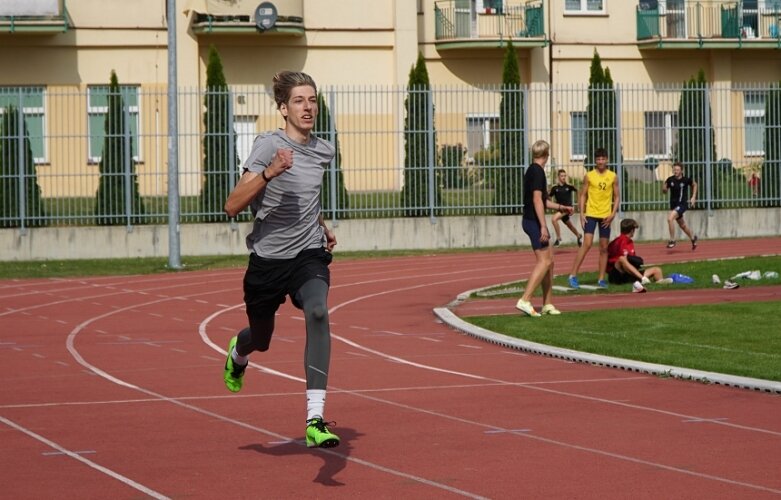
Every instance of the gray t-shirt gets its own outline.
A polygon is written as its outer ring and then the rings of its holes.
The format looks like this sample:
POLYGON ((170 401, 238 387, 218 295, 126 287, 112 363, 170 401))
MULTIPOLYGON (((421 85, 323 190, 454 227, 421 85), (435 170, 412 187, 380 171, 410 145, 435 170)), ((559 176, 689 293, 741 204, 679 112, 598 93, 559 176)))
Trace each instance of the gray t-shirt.
POLYGON ((247 248, 262 258, 281 259, 293 258, 305 249, 324 247, 325 239, 324 232, 318 221, 320 211, 320 193, 324 171, 335 155, 335 148, 330 143, 313 136, 307 144, 300 144, 290 139, 281 128, 273 132, 261 134, 255 138, 251 152, 244 164, 244 169, 252 172, 261 173, 271 162, 276 151, 281 148, 293 149, 293 166, 282 174, 272 179, 267 185, 251 202, 250 206, 255 219, 252 231, 246 238, 247 248))

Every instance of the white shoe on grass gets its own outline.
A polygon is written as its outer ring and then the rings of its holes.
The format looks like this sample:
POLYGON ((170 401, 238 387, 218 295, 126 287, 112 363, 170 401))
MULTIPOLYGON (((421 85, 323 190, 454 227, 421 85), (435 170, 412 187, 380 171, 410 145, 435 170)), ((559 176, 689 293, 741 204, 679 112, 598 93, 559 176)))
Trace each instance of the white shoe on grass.
POLYGON ((541 311, 541 315, 559 315, 562 313, 552 304, 546 304, 542 307, 541 311))
POLYGON ((540 317, 541 315, 537 312, 535 310, 531 303, 520 298, 516 304, 516 308, 527 315, 531 317, 540 317))

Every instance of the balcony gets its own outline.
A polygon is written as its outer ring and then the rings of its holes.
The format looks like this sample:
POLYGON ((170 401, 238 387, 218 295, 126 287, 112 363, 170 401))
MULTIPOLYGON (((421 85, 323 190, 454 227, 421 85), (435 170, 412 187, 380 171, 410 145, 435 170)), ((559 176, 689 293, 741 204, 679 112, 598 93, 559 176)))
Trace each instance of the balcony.
POLYGON ((233 0, 229 2, 218 3, 202 0, 190 0, 186 12, 192 16, 190 26, 193 33, 197 35, 277 35, 299 37, 304 35, 305 31, 302 0, 276 0, 272 2, 257 0, 233 0))
POLYGON ((483 5, 491 5, 479 11, 475 8, 475 3, 469 0, 440 0, 435 3, 435 45, 438 50, 473 48, 494 48, 503 46, 507 40, 512 40, 514 47, 543 47, 547 45, 544 21, 544 5, 542 0, 523 1, 517 0, 483 0, 483 5))
POLYGON ((67 32, 72 23, 64 0, 29 0, 25 2, 7 2, 0 4, 0 33, 21 34, 53 34, 67 32))
POLYGON ((708 49, 761 48, 772 48, 781 49, 781 0, 744 0, 738 1, 700 0, 640 0, 636 12, 638 45, 641 49, 656 48, 704 48, 708 49))

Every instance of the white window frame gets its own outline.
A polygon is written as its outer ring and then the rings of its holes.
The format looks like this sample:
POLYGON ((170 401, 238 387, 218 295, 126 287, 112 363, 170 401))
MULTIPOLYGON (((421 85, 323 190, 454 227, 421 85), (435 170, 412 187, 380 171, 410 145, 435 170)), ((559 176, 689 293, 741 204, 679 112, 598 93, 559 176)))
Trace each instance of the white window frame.
MULTIPOLYGON (((766 102, 767 97, 764 92, 758 91, 745 91, 743 94, 743 135, 744 133, 743 143, 744 155, 748 157, 763 156, 765 155, 764 147, 758 150, 750 150, 747 143, 748 133, 747 119, 752 118, 760 118, 764 126, 766 102), (762 105, 760 109, 748 109, 746 100, 749 96, 754 97, 758 96, 762 98, 762 105)), ((764 142, 764 136, 761 141, 764 142)))
POLYGON ((602 8, 599 10, 589 10, 588 5, 589 0, 579 0, 580 6, 578 9, 567 8, 567 0, 564 0, 564 15, 603 15, 607 14, 607 0, 601 0, 602 4, 602 8))
MULTIPOLYGON (((43 86, 17 86, 9 88, 20 88, 26 90, 40 90, 42 106, 29 106, 21 108, 22 116, 26 117, 37 116, 41 116, 41 129, 42 135, 40 138, 42 152, 43 156, 39 157, 34 156, 33 160, 35 164, 48 164, 48 150, 46 138, 47 123, 46 114, 46 88, 43 86)), ((0 107, 0 117, 5 111, 5 107, 0 107)), ((34 137, 28 137, 32 143, 34 137)))
MULTIPOLYGON (((644 146, 647 150, 647 143, 646 136, 649 130, 646 124, 648 115, 663 115, 664 139, 664 153, 650 153, 645 150, 645 158, 668 159, 672 158, 674 143, 674 135, 678 125, 673 126, 673 116, 677 116, 677 111, 646 111, 643 115, 644 146)), ((655 127, 654 130, 656 130, 661 127, 655 127)))
POLYGON ((587 112, 583 111, 574 111, 570 113, 570 160, 585 161, 587 154, 586 150, 588 123, 587 112), (575 147, 576 141, 574 140, 576 133, 581 133, 584 135, 583 140, 583 144, 584 152, 579 152, 575 151, 575 147), (574 126, 576 118, 583 118, 583 125, 582 130, 580 129, 576 130, 574 126))
MULTIPOLYGON (((137 154, 131 157, 137 164, 143 161, 141 137, 141 122, 142 124, 139 102, 141 98, 141 90, 140 85, 119 85, 120 92, 124 89, 135 89, 136 95, 136 104, 129 106, 125 104, 128 109, 130 120, 136 119, 136 134, 132 139, 135 141, 137 154)), ((100 156, 92 156, 92 144, 93 136, 91 128, 90 119, 91 115, 100 115, 105 117, 108 111, 108 106, 92 106, 91 101, 92 92, 96 89, 104 89, 109 87, 106 85, 88 85, 87 106, 87 119, 88 137, 87 152, 89 163, 98 163, 102 160, 100 156)))
POLYGON ((482 121, 482 126, 480 127, 482 135, 482 141, 483 145, 482 149, 488 149, 492 146, 491 139, 491 123, 494 122, 498 128, 500 118, 499 114, 489 113, 475 113, 466 115, 466 126, 467 140, 465 141, 467 145, 467 157, 470 161, 474 159, 474 155, 479 149, 475 151, 469 148, 469 141, 468 137, 471 130, 470 125, 477 123, 478 121, 482 121))

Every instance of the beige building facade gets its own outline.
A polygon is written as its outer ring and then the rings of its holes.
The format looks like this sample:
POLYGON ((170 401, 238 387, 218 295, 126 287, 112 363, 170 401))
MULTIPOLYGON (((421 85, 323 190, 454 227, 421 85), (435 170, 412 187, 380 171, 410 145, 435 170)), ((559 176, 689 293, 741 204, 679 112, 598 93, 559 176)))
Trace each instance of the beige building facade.
MULTIPOLYGON (((529 84, 529 130, 553 143, 555 163, 579 174, 583 167, 582 132, 586 106, 585 92, 591 60, 596 50, 627 103, 621 112, 624 161, 640 163, 652 157, 663 164, 670 159, 679 95, 673 89, 702 69, 714 88, 712 117, 717 128, 718 156, 730 159, 737 166, 749 166, 762 156, 761 141, 752 135, 752 125, 764 112, 751 87, 781 81, 781 0, 371 0, 177 0, 175 13, 180 104, 180 171, 196 172, 200 167, 201 106, 209 47, 218 49, 227 81, 234 93, 233 107, 240 150, 246 152, 254 133, 280 125, 268 89, 272 76, 282 68, 310 72, 322 87, 344 89, 403 88, 419 52, 424 56, 432 85, 439 88, 480 89, 501 84, 503 60, 508 39, 516 46, 523 84, 529 84)), ((95 191, 96 179, 62 187, 62 179, 96 171, 103 108, 100 93, 114 70, 131 103, 130 120, 134 133, 133 157, 142 176, 141 189, 145 196, 165 196, 168 56, 166 0, 2 0, 0 8, 0 89, 29 89, 29 106, 16 97, 0 96, 2 106, 16 98, 31 118, 35 161, 46 169, 40 179, 44 196, 88 196, 95 191)), ((390 104, 393 113, 367 104, 342 112, 343 141, 389 152, 379 181, 356 170, 375 160, 369 155, 344 155, 347 189, 365 191, 398 188, 403 180, 392 168, 401 164, 402 147, 399 140, 349 135, 352 127, 401 130, 403 95, 390 104)), ((498 92, 473 107, 438 103, 439 127, 458 131, 450 142, 468 142, 472 154, 487 147, 497 120, 498 92)), ((200 187, 196 176, 182 179, 182 193, 196 193, 200 187)))

